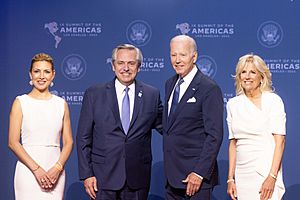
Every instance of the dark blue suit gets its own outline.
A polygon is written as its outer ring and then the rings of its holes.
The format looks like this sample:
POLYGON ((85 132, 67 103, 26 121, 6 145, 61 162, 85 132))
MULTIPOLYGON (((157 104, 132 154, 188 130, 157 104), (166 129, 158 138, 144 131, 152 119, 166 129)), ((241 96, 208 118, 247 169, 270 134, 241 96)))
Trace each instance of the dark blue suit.
POLYGON ((119 190, 124 186, 125 182, 131 189, 149 188, 152 156, 151 151, 151 137, 152 129, 155 128, 161 131, 162 108, 159 90, 153 87, 138 81, 135 82, 135 97, 133 113, 128 134, 125 136, 121 123, 115 87, 115 80, 103 85, 97 85, 87 89, 84 96, 77 133, 77 144, 79 168, 79 175, 81 180, 94 176, 97 178, 98 188, 106 190, 119 190))
POLYGON ((168 102, 173 89, 178 78, 177 75, 167 80, 165 87, 165 105, 163 119, 163 127, 164 161, 166 178, 168 182, 172 187, 180 189, 186 189, 186 184, 181 182, 192 172, 199 174, 204 178, 200 189, 204 189, 211 188, 218 183, 218 169, 216 160, 223 137, 223 100, 221 91, 215 82, 204 75, 198 70, 198 71, 181 99, 174 113, 168 118, 168 102))

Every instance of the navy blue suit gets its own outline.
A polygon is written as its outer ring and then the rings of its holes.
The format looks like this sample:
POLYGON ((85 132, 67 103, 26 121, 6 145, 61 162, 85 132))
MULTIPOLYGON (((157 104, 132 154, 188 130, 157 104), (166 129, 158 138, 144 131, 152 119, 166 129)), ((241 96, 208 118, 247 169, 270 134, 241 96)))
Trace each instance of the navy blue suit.
POLYGON ((149 188, 150 180, 152 156, 151 151, 151 136, 153 127, 160 131, 162 128, 161 122, 162 114, 162 109, 159 90, 153 87, 138 81, 135 82, 135 97, 133 113, 128 133, 125 136, 121 123, 115 87, 115 80, 104 84, 91 87, 85 91, 80 117, 77 134, 77 145, 79 169, 79 175, 81 180, 94 176, 97 178, 97 187, 106 190, 119 190, 124 186, 125 182, 131 189, 149 188))
POLYGON ((218 183, 218 169, 216 160, 223 137, 223 110, 224 110, 222 94, 220 89, 217 84, 198 70, 198 71, 178 104, 176 109, 172 115, 168 118, 168 103, 170 96, 179 76, 174 76, 168 80, 165 85, 165 105, 163 117, 163 130, 164 158, 165 172, 168 183, 175 188, 182 189, 186 189, 186 184, 181 182, 193 171, 204 178, 200 189, 206 189, 211 188, 218 183))

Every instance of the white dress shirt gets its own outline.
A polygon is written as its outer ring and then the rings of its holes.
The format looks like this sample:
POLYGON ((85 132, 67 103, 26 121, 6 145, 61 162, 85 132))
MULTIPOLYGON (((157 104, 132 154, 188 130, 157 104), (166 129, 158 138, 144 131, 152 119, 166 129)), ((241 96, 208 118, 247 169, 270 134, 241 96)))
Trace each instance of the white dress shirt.
MULTIPOLYGON (((193 71, 191 71, 184 77, 183 78, 184 82, 180 85, 179 100, 179 102, 189 86, 196 74, 198 70, 198 69, 195 65, 192 70, 193 71)), ((177 84, 180 78, 180 76, 178 80, 177 80, 170 97, 168 103, 168 114, 169 114, 172 103, 173 95, 175 87, 177 84)))

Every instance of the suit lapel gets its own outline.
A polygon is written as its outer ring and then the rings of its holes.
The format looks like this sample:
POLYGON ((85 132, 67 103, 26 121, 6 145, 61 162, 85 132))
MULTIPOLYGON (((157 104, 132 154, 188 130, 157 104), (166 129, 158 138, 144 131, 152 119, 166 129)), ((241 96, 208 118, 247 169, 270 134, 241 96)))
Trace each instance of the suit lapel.
POLYGON ((134 96, 135 94, 134 101, 134 106, 132 118, 131 120, 129 129, 128 134, 130 134, 130 129, 132 125, 133 125, 137 118, 141 107, 142 106, 143 92, 143 85, 138 81, 136 81, 135 84, 135 92, 134 96))
POLYGON ((169 104, 168 104, 172 91, 175 86, 176 82, 178 78, 178 75, 174 75, 176 76, 173 76, 167 84, 166 86, 165 97, 165 103, 164 110, 165 108, 164 113, 165 113, 164 117, 163 121, 164 119, 164 124, 167 124, 167 130, 168 130, 171 123, 170 122, 171 119, 169 119, 168 112, 169 108, 169 104))
POLYGON ((108 102, 109 105, 117 122, 117 126, 119 126, 123 131, 123 128, 121 122, 120 116, 118 103, 117 98, 115 87, 115 80, 111 81, 112 82, 107 83, 106 88, 108 90, 106 90, 108 102))
POLYGON ((167 82, 165 90, 165 100, 164 113, 165 113, 163 118, 164 122, 165 125, 166 123, 168 127, 169 126, 168 119, 169 121, 168 116, 169 105, 168 103, 173 89, 175 85, 178 78, 178 75, 173 76, 170 80, 170 81, 167 82))

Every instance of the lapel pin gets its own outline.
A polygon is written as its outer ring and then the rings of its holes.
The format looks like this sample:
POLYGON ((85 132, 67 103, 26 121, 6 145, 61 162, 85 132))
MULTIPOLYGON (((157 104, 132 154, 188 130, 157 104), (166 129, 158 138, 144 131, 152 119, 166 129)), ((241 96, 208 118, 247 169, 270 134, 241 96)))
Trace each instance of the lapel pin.
POLYGON ((195 91, 195 88, 192 88, 193 91, 195 91))
POLYGON ((139 91, 138 96, 139 97, 141 98, 142 96, 142 91, 139 91))

